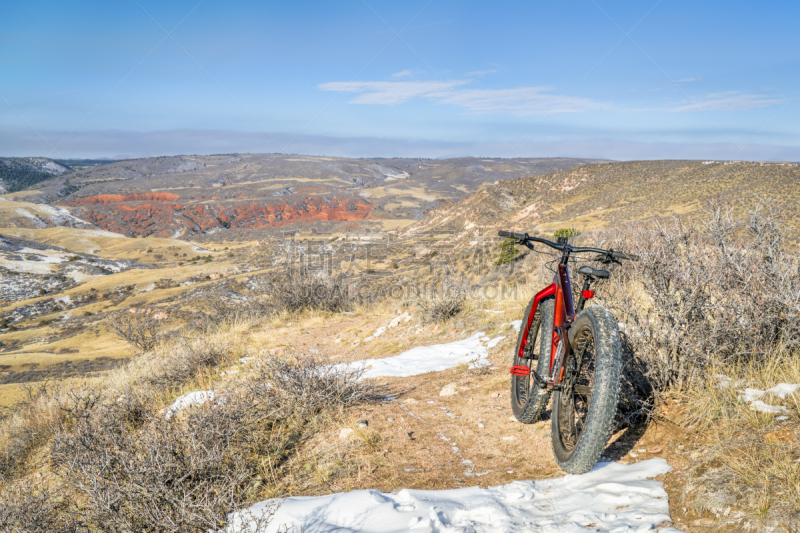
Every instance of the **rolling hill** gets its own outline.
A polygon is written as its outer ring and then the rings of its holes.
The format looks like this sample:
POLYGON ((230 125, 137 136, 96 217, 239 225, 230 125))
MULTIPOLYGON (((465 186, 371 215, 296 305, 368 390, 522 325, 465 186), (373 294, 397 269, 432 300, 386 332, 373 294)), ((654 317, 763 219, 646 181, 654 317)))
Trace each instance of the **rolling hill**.
POLYGON ((481 187, 503 180, 548 173, 595 161, 563 158, 531 159, 488 159, 466 158, 443 160, 404 159, 358 159, 262 154, 158 157, 115 162, 98 166, 86 166, 37 183, 33 187, 10 196, 15 199, 61 206, 77 217, 100 228, 129 236, 189 237, 201 240, 218 232, 224 232, 223 240, 260 238, 262 234, 307 229, 312 226, 323 231, 342 231, 347 228, 364 227, 387 229, 402 227, 422 218, 430 210, 466 199, 481 187))
POLYGON ((583 230, 608 228, 626 222, 676 215, 685 215, 701 210, 708 201, 749 202, 757 196, 773 200, 777 207, 782 207, 788 223, 791 237, 797 238, 800 221, 798 206, 800 199, 800 163, 668 161, 621 162, 585 165, 550 174, 500 182, 481 190, 465 201, 433 211, 426 218, 406 229, 410 234, 445 230, 454 231, 460 240, 486 235, 494 236, 497 229, 530 230, 535 227, 548 232, 561 227, 575 226, 583 230))

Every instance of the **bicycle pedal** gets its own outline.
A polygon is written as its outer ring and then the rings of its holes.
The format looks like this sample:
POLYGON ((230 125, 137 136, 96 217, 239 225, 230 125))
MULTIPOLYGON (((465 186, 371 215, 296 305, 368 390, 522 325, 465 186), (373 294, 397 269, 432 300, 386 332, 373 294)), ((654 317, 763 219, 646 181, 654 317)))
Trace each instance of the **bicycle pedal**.
POLYGON ((522 377, 529 376, 531 372, 530 368, 526 366, 520 365, 515 365, 510 368, 510 373, 515 376, 522 377))

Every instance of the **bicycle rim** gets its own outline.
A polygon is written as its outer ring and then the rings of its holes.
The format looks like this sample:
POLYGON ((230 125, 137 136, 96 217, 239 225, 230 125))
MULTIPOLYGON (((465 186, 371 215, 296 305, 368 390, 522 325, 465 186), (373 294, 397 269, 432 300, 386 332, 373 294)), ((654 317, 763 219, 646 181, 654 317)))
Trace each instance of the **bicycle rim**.
POLYGON ((565 450, 571 452, 575 450, 585 429, 590 407, 595 374, 594 370, 595 358, 595 340, 591 327, 584 327, 576 334, 572 351, 566 362, 559 405, 557 416, 559 438, 565 450))
MULTIPOLYGON (((523 350, 525 358, 520 358, 516 353, 513 364, 527 367, 533 371, 535 368, 534 363, 538 361, 538 355, 536 352, 538 335, 541 323, 539 312, 535 316, 529 332, 528 343, 523 350)), ((526 405, 531 396, 532 388, 534 380, 530 374, 526 376, 513 376, 514 382, 514 388, 518 404, 522 406, 526 405)))

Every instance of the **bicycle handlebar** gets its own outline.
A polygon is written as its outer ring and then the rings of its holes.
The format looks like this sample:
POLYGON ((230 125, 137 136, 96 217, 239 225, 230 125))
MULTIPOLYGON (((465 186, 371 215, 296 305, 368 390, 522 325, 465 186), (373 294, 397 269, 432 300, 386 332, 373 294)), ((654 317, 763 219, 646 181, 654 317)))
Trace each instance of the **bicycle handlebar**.
POLYGON ((615 259, 623 259, 627 260, 638 261, 639 257, 635 255, 612 250, 608 250, 590 247, 573 247, 568 244, 555 243, 548 240, 536 237, 532 237, 527 234, 522 234, 500 230, 497 234, 501 237, 516 239, 521 243, 536 242, 546 245, 557 250, 563 251, 566 249, 571 253, 579 253, 594 252, 602 255, 600 258, 596 257, 595 260, 601 260, 609 257, 615 259))
POLYGON ((499 237, 504 237, 511 238, 522 241, 526 239, 527 238, 527 234, 522 234, 510 232, 502 230, 501 229, 498 233, 499 237))

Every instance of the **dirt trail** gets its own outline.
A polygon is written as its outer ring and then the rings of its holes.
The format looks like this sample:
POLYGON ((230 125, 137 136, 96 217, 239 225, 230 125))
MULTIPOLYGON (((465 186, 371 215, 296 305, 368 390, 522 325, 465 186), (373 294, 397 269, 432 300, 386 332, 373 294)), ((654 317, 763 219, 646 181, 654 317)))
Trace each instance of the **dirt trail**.
MULTIPOLYGON (((274 346, 300 353, 309 353, 335 361, 390 357, 414 347, 462 340, 481 330, 491 337, 504 336, 497 345, 489 349, 490 366, 474 369, 461 367, 404 378, 379 378, 374 380, 390 399, 384 402, 364 405, 353 411, 351 422, 318 435, 319 446, 349 445, 338 433, 345 428, 358 428, 357 421, 366 420, 369 427, 362 429, 372 446, 364 469, 344 485, 329 483, 329 491, 373 489, 389 492, 401 489, 448 489, 472 486, 489 487, 521 480, 540 479, 564 476, 553 458, 550 437, 549 409, 543 421, 530 425, 521 424, 513 418, 509 402, 508 355, 513 348, 517 332, 506 322, 511 314, 475 318, 445 326, 420 326, 414 323, 405 323, 388 329, 377 338, 364 342, 376 329, 389 323, 395 314, 347 316, 271 331, 274 346)), ((678 425, 669 421, 667 408, 666 415, 644 427, 628 428, 613 435, 603 455, 606 459, 626 464, 654 458, 665 458, 674 471, 658 477, 670 496, 670 513, 676 527, 688 532, 716 531, 719 526, 714 516, 683 507, 682 496, 684 473, 700 443, 690 439, 678 425)), ((298 486, 299 491, 291 494, 308 494, 298 486)))

